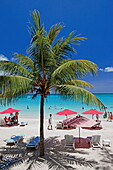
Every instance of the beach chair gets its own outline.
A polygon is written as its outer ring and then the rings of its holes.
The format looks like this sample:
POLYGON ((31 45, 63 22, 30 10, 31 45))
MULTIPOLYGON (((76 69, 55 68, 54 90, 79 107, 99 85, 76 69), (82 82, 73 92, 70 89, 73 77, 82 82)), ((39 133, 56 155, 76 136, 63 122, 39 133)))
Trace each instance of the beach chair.
POLYGON ((21 142, 19 141, 23 141, 25 135, 21 134, 19 135, 16 136, 16 135, 11 136, 11 138, 6 140, 7 145, 10 144, 15 144, 21 142))
POLYGON ((62 122, 58 122, 56 126, 56 129, 62 129, 64 127, 62 125, 64 124, 62 122))
POLYGON ((29 125, 28 124, 28 122, 24 121, 25 122, 21 122, 20 125, 21 126, 29 125))
POLYGON ((99 135, 93 135, 91 140, 91 144, 92 148, 101 148, 100 141, 101 136, 99 135))
POLYGON ((111 140, 107 139, 103 139, 102 141, 102 145, 105 146, 109 146, 110 148, 111 144, 111 140))
POLYGON ((5 125, 5 121, 2 119, 0 119, 0 126, 4 126, 5 125))
POLYGON ((65 143, 64 147, 67 148, 74 148, 74 140, 73 135, 65 135, 65 143))
POLYGON ((26 145, 27 149, 31 148, 35 148, 36 149, 39 145, 40 141, 40 137, 38 136, 33 138, 32 138, 28 144, 26 145))

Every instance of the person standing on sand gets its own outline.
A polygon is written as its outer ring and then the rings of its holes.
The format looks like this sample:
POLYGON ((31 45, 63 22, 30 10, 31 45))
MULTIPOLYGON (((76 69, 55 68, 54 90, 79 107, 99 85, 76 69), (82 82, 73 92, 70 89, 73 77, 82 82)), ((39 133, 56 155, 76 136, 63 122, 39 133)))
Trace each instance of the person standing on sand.
POLYGON ((50 116, 48 120, 49 121, 48 130, 53 130, 52 129, 52 114, 50 114, 50 116), (51 129, 50 128, 51 126, 51 129))
POLYGON ((110 112, 110 122, 112 122, 112 112, 110 112))
POLYGON ((96 122, 100 121, 99 120, 99 116, 100 115, 96 114, 96 122))
POLYGON ((108 112, 108 117, 107 121, 110 121, 110 112, 108 112))
POLYGON ((18 124, 18 117, 19 113, 17 112, 16 111, 15 116, 16 124, 18 124))

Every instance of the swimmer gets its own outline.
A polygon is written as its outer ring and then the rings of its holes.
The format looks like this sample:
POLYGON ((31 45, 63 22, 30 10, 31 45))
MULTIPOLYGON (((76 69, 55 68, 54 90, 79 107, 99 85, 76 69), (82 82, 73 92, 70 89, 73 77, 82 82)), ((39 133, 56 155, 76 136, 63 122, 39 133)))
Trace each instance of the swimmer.
POLYGON ((29 106, 27 106, 27 109, 29 109, 29 106))

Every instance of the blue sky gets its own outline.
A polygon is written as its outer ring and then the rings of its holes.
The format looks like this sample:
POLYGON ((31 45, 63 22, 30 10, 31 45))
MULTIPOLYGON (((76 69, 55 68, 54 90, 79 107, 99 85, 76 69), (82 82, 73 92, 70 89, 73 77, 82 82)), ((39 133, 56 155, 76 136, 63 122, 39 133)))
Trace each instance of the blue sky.
POLYGON ((29 46, 30 38, 27 27, 30 19, 30 14, 35 8, 39 11, 41 15, 41 19, 42 23, 44 23, 47 30, 54 24, 59 23, 63 23, 65 26, 61 33, 61 36, 65 36, 69 34, 73 30, 77 31, 77 34, 80 34, 88 39, 82 42, 80 46, 76 46, 77 53, 74 57, 77 59, 86 59, 94 62, 98 65, 99 69, 98 76, 92 77, 90 75, 83 79, 89 82, 95 87, 91 92, 102 93, 113 93, 113 0, 17 0, 19 1, 13 0, 0 0, 0 42, 1 40, 0 47, 0 59, 8 58, 10 61, 13 56, 13 52, 17 52, 25 55, 27 47, 29 46))

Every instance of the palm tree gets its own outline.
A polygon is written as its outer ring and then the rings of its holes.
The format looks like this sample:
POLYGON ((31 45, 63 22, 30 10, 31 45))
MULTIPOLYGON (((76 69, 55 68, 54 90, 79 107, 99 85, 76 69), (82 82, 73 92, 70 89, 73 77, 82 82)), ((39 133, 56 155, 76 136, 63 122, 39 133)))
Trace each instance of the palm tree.
POLYGON ((36 92, 34 93, 33 98, 38 94, 41 96, 40 107, 40 156, 44 156, 44 131, 43 127, 44 119, 44 100, 50 93, 51 89, 53 89, 61 94, 63 94, 64 98, 68 98, 74 100, 79 100, 87 104, 94 104, 100 108, 104 106, 101 101, 97 98, 90 92, 84 88, 92 88, 91 84, 84 81, 77 79, 81 78, 89 73, 93 75, 97 74, 97 65, 91 61, 85 60, 74 60, 67 58, 76 52, 73 45, 79 45, 80 41, 86 39, 72 32, 65 38, 57 38, 60 32, 64 26, 60 24, 56 24, 52 26, 48 32, 44 29, 44 25, 41 25, 40 20, 40 14, 35 10, 31 13, 32 20, 30 24, 29 29, 31 38, 31 42, 30 46, 27 51, 29 56, 25 56, 21 54, 15 53, 15 62, 7 61, 0 61, 0 70, 4 71, 4 75, 0 75, 0 79, 1 103, 3 104, 7 104, 11 102, 19 95, 25 94, 31 90, 36 92))

